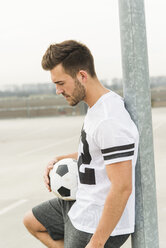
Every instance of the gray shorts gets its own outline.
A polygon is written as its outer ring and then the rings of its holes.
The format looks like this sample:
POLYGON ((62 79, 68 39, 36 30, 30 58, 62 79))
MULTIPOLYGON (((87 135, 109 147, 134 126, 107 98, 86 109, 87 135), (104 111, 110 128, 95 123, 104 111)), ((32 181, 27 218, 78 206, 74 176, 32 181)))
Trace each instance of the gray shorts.
MULTIPOLYGON (((92 234, 80 231, 75 228, 72 224, 67 214, 74 201, 66 201, 56 198, 55 198, 40 204, 32 209, 32 211, 37 220, 46 228, 49 234, 52 238, 54 240, 59 240, 64 239, 64 248, 85 248, 91 238, 92 234)), ((126 235, 110 236, 105 245, 104 248, 118 248, 122 246, 128 238, 130 234, 124 234, 126 235)))

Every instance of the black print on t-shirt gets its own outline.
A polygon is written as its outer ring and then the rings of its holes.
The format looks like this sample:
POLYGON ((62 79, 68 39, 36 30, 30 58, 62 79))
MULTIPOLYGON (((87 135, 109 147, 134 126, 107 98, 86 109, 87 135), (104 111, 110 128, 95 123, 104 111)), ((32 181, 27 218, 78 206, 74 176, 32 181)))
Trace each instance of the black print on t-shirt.
POLYGON ((80 166, 83 164, 89 165, 92 159, 90 154, 89 151, 89 145, 86 139, 86 132, 83 130, 82 129, 81 135, 81 139, 83 146, 83 153, 79 156, 78 163, 78 169, 79 173, 80 183, 85 184, 92 185, 96 184, 95 175, 95 170, 91 168, 85 168, 85 172, 84 173, 80 172, 80 166))

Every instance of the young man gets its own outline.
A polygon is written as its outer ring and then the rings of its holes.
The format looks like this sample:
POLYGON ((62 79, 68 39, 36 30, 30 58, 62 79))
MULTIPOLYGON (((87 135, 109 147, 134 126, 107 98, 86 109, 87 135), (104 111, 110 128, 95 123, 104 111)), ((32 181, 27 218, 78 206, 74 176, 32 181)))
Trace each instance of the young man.
POLYGON ((57 157, 47 165, 44 177, 46 185, 50 192, 49 179, 49 172, 55 163, 61 159, 69 157, 74 158, 78 160, 78 173, 79 177, 76 201, 65 201, 58 199, 53 199, 37 206, 27 213, 24 219, 24 223, 30 233, 37 238, 48 247, 53 248, 119 248, 127 239, 134 230, 135 200, 135 166, 137 157, 138 143, 138 132, 136 127, 125 108, 123 100, 120 96, 104 87, 99 81, 95 72, 93 58, 88 48, 84 45, 72 40, 56 44, 50 45, 43 57, 42 64, 43 68, 50 71, 52 80, 56 87, 57 94, 62 94, 72 107, 83 100, 89 106, 82 129, 78 153, 71 154, 57 157))

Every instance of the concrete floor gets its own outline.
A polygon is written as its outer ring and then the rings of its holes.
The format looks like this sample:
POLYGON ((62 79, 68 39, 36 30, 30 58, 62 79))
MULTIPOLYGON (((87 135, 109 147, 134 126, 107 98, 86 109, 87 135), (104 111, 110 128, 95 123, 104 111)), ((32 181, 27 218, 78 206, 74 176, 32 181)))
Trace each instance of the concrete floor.
MULTIPOLYGON (((80 132, 83 121, 83 116, 76 117, 60 117, 24 119, 0 120, 0 157, 1 161, 0 166, 0 248, 14 248, 19 247, 30 248, 41 248, 46 246, 41 244, 27 232, 22 223, 24 213, 35 205, 55 196, 48 192, 43 183, 43 172, 46 165, 55 155, 59 155, 76 151, 78 145, 80 132)), ((158 214, 160 241, 160 248, 164 248, 166 239, 165 236, 166 212, 166 185, 165 181, 166 175, 166 171, 165 167, 166 161, 165 151, 166 143, 166 108, 156 108, 152 110, 153 118, 154 143, 155 153, 156 177, 158 208, 158 214)), ((131 248, 130 239, 122 248, 131 248)))

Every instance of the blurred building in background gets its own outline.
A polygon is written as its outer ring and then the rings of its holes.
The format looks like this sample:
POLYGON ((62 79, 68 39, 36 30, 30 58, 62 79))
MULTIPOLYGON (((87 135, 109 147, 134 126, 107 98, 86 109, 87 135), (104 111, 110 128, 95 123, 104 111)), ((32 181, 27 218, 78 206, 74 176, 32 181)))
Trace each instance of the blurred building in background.
MULTIPOLYGON (((81 102, 76 107, 69 106, 63 96, 56 96, 56 90, 54 84, 50 83, 33 83, 35 84, 8 85, 0 88, 0 119, 9 118, 26 118, 45 116, 73 115, 83 115, 86 113, 87 107, 85 103, 81 102)), ((151 99, 152 107, 159 107, 166 106, 166 76, 162 76, 158 77, 150 77, 151 93, 151 99)), ((122 96, 123 94, 123 89, 122 80, 118 78, 114 78, 110 83, 106 80, 100 80, 107 88, 116 92, 122 96)))

